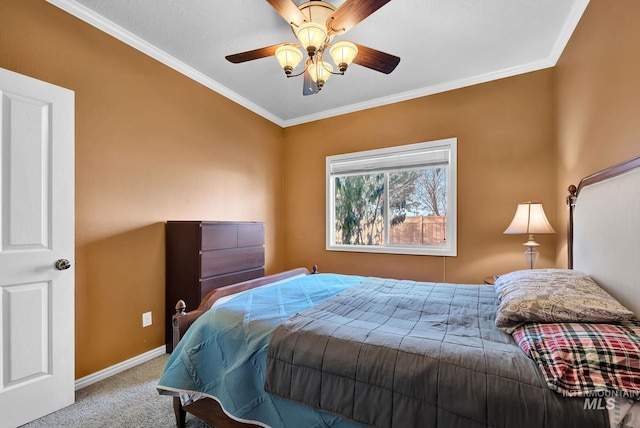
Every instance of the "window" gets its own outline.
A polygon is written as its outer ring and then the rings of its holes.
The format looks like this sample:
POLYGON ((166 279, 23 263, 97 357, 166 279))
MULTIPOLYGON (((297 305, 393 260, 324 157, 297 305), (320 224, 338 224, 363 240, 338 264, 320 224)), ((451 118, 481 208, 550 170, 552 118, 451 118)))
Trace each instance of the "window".
POLYGON ((456 256, 456 160, 457 138, 450 138, 436 141, 326 157, 327 199, 327 250, 456 256))

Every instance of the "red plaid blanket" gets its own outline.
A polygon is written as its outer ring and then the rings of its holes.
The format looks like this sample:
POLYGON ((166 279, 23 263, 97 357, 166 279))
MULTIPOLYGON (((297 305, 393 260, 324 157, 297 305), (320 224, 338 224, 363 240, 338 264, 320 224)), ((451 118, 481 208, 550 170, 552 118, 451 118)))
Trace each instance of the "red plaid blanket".
POLYGON ((618 325, 608 324, 562 323, 527 323, 517 328, 513 333, 514 338, 524 352, 538 364, 549 387, 566 396, 589 396, 607 391, 612 394, 640 397, 640 321, 625 321, 618 325))

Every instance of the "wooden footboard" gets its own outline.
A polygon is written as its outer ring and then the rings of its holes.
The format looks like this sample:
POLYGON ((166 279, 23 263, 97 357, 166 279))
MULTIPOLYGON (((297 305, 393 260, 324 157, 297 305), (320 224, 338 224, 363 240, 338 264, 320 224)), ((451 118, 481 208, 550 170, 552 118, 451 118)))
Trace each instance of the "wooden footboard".
MULTIPOLYGON (((297 268, 288 271, 251 280, 218 288, 210 292, 202 301, 197 309, 187 312, 185 302, 181 300, 176 304, 176 314, 172 316, 173 336, 173 350, 181 339, 191 324, 204 313, 210 309, 217 300, 223 297, 269 284, 298 275, 306 275, 310 273, 307 268, 297 268)), ((203 398, 187 406, 182 406, 179 397, 173 397, 177 427, 185 428, 185 420, 187 411, 195 416, 213 426, 217 427, 257 427, 257 425, 241 423, 232 419, 226 415, 217 401, 209 398, 203 398)), ((317 273, 317 267, 313 266, 313 273, 317 273)))

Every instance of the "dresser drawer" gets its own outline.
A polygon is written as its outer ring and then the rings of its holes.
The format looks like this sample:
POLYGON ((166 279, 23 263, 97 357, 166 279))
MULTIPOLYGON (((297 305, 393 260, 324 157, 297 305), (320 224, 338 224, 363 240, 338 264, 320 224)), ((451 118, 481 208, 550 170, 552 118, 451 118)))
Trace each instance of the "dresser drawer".
POLYGON ((264 225, 260 223, 254 224, 244 224, 238 225, 238 247, 263 246, 265 242, 264 229, 264 225))
POLYGON ((260 268, 253 269, 241 272, 237 272, 213 277, 201 281, 201 295, 200 299, 204 299, 207 294, 213 290, 220 287, 245 281, 264 276, 264 268, 260 267, 260 268))
POLYGON ((264 225, 260 223, 248 223, 244 224, 203 224, 202 231, 201 250, 212 250, 242 247, 260 246, 264 245, 264 225))
POLYGON ((236 248, 238 245, 238 226, 234 224, 203 224, 202 229, 201 250, 214 250, 232 248, 236 248))
POLYGON ((201 254, 201 278, 224 274, 237 271, 242 271, 264 266, 264 247, 246 247, 244 248, 236 248, 220 250, 204 251, 201 254))

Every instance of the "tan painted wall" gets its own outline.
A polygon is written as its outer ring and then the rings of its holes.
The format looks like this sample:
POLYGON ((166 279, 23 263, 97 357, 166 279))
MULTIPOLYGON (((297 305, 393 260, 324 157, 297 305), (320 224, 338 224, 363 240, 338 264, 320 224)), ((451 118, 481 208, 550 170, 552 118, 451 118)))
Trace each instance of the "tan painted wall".
MULTIPOLYGON (((522 243, 527 240, 522 235, 502 235, 511 220, 518 202, 529 200, 541 200, 552 219, 554 211, 554 71, 550 69, 302 125, 284 129, 285 200, 285 259, 287 267, 318 264, 321 271, 340 272, 439 281, 481 283, 485 276, 525 267, 522 243), (338 252, 325 251, 325 158, 330 155, 440 139, 458 137, 458 257, 437 257, 338 252)), ((540 268, 553 265, 555 258, 555 236, 540 236, 541 252, 540 268)))
POLYGON ((282 226, 282 129, 143 54, 41 0, 5 0, 0 6, 0 66, 76 91, 76 377, 81 377, 158 347, 164 343, 164 221, 171 219, 252 220, 267 222, 266 263, 268 272, 280 271, 283 267, 282 226), (153 310, 154 324, 144 330, 141 326, 141 313, 153 310))
POLYGON ((566 245, 565 202, 566 190, 569 184, 578 184, 579 178, 640 154, 640 26, 637 21, 640 16, 640 3, 636 0, 591 0, 577 28, 556 66, 557 86, 557 208, 558 239, 557 262, 559 267, 566 266, 566 245))

